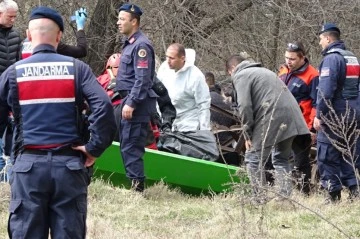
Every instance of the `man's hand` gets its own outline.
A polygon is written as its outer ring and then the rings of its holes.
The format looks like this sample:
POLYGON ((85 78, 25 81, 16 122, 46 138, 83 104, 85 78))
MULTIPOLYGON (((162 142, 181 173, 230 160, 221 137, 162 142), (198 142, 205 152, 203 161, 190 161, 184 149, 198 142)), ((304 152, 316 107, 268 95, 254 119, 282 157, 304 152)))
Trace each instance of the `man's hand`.
POLYGON ((314 119, 313 126, 315 130, 319 131, 321 128, 321 120, 316 117, 314 119))
POLYGON ((128 120, 132 119, 132 115, 134 110, 135 109, 125 104, 122 110, 122 118, 128 120))
POLYGON ((246 140, 245 143, 246 150, 249 150, 251 148, 252 144, 251 140, 246 140))
POLYGON ((83 152, 86 156, 85 167, 89 167, 92 166, 95 162, 96 158, 87 152, 85 146, 83 145, 79 146, 75 146, 71 147, 75 150, 77 150, 83 152))

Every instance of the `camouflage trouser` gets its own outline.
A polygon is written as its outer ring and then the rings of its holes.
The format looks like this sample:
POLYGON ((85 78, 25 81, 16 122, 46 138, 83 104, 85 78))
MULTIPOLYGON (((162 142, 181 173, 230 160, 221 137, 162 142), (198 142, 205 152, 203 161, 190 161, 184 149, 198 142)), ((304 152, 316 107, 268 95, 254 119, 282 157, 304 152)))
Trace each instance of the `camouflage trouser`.
POLYGON ((86 227, 87 203, 87 189, 90 179, 87 168, 84 167, 84 161, 79 157, 74 156, 54 155, 50 152, 45 155, 22 154, 17 157, 12 169, 12 173, 10 177, 11 191, 11 198, 9 210, 10 213, 8 227, 9 238, 48 238, 50 228, 51 238, 85 238, 86 227))

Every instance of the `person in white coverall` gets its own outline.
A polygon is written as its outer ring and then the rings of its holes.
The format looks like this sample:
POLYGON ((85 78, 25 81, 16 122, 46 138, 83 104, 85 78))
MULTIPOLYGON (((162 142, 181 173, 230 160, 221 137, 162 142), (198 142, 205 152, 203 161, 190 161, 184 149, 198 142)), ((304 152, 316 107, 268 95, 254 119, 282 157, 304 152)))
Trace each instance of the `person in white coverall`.
POLYGON ((180 131, 184 132, 188 131, 205 130, 210 130, 210 109, 211 99, 208 87, 206 83, 204 74, 194 65, 195 57, 195 51, 192 49, 185 49, 180 43, 174 43, 169 46, 166 52, 167 61, 163 62, 158 71, 158 77, 163 83, 167 89, 172 102, 176 109, 176 117, 173 123, 172 131, 180 131))

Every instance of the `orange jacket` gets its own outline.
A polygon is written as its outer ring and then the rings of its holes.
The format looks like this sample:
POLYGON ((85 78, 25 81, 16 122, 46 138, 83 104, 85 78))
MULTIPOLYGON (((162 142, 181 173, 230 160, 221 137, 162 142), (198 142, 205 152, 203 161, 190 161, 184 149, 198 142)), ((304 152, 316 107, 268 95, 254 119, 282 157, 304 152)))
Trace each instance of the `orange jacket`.
POLYGON ((301 109, 305 120, 310 131, 313 127, 313 122, 316 115, 317 88, 319 81, 318 77, 319 77, 318 71, 314 67, 310 65, 306 58, 305 64, 297 70, 290 72, 289 68, 285 65, 281 66, 279 72, 279 77, 288 87, 290 91, 296 99, 301 109))

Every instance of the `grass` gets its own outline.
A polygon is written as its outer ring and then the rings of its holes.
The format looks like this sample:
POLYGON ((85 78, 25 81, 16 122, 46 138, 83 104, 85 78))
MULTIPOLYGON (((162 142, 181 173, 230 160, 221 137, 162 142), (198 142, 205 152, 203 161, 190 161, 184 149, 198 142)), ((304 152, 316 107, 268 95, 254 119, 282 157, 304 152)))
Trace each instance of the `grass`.
MULTIPOLYGON (((146 190, 144 196, 122 188, 114 187, 99 179, 98 179, 93 181, 89 188, 88 218, 87 223, 88 228, 87 237, 96 239, 121 238, 206 238, 210 239, 225 238, 324 238, 360 238, 360 225, 357 221, 360 217, 360 201, 349 202, 344 198, 340 204, 334 205, 323 205, 324 199, 322 195, 316 195, 306 198, 295 192, 291 199, 323 216, 325 220, 318 215, 304 208, 296 203, 276 202, 272 201, 264 205, 254 205, 249 202, 250 198, 239 193, 233 193, 196 197, 185 195, 177 190, 171 190, 165 185, 160 183, 151 187, 146 190), (340 228, 343 233, 329 223, 330 222, 340 228)), ((0 183, 0 238, 7 238, 7 231, 8 207, 10 191, 8 184, 0 183)), ((347 196, 344 191, 343 198, 347 196)))

